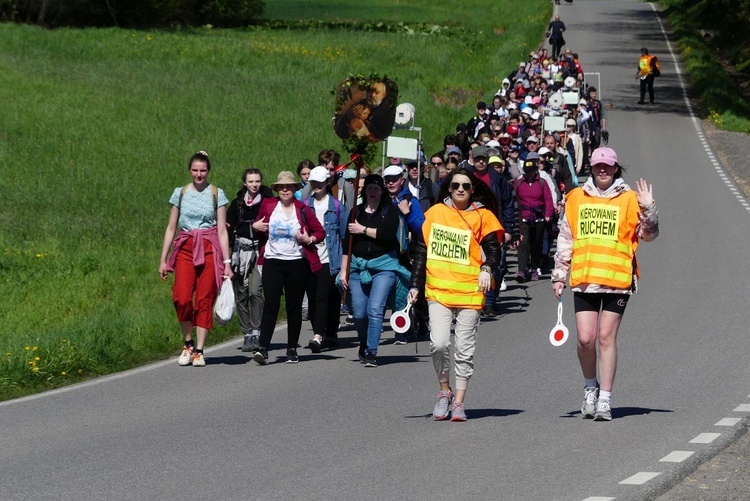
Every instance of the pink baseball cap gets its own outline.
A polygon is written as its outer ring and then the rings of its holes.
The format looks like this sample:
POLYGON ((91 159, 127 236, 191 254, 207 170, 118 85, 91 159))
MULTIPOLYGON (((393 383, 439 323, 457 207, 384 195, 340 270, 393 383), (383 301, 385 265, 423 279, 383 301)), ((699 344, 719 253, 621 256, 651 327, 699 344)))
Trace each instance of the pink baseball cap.
POLYGON ((615 166, 618 162, 616 153, 613 149, 606 147, 601 147, 594 150, 591 156, 591 165, 604 164, 611 166, 615 166))

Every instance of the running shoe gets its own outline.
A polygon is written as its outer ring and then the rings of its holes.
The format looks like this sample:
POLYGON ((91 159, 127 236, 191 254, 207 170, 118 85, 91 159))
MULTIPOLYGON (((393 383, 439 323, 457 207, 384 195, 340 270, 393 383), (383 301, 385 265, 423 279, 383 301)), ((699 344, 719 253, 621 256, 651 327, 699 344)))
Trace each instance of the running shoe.
POLYGON ((253 340, 251 335, 245 335, 243 339, 243 345, 241 349, 242 352, 252 352, 253 350, 253 340))
POLYGON ((456 422, 462 422, 467 421, 467 417, 465 411, 463 402, 456 402, 454 401, 451 406, 451 421, 456 422))
POLYGON ((345 317, 344 323, 349 326, 350 326, 354 325, 354 319, 353 315, 349 314, 345 317))
POLYGON ((369 354, 371 355, 366 355, 365 358, 364 367, 370 368, 375 367, 377 367, 377 362, 376 357, 377 356, 369 354))
POLYGON ((266 365, 268 364, 268 360, 267 349, 260 347, 255 353, 253 357, 253 360, 259 365, 266 365))
POLYGON ((330 350, 334 349, 338 347, 338 342, 337 338, 329 337, 324 337, 321 343, 321 348, 324 349, 330 349, 330 350))
POLYGON ((503 292, 507 290, 507 284, 505 280, 506 279, 502 279, 499 289, 500 292, 503 292))
POLYGON ((366 360, 365 351, 365 347, 364 345, 360 345, 358 352, 358 357, 359 361, 364 363, 366 360))
POLYGON ((194 351, 193 347, 184 346, 181 354, 178 359, 178 364, 181 366, 186 366, 191 364, 194 351))
POLYGON ((482 310, 482 316, 490 317, 493 318, 497 316, 496 312, 495 312, 493 304, 487 303, 486 303, 482 310))
POLYGON ((599 391, 599 387, 585 387, 584 392, 584 398, 581 407, 581 412, 584 418, 589 418, 594 417, 597 408, 597 404, 599 391))
POLYGON ((611 421, 612 419, 610 401, 606 400, 598 400, 596 406, 596 411, 593 416, 595 421, 611 421))
POLYGON ((406 337, 402 334, 396 332, 394 340, 394 345, 406 345, 407 341, 406 337))
POLYGON ((519 271, 516 275, 516 281, 519 283, 524 283, 527 279, 525 274, 523 271, 519 271))
POLYGON ((537 267, 537 269, 534 269, 531 274, 531 281, 538 281, 539 279, 540 271, 537 267))
POLYGON ((299 362, 299 358, 296 349, 292 348, 288 348, 290 349, 287 349, 287 358, 286 363, 289 364, 295 364, 299 362))
POLYGON ((204 357, 202 353, 194 353, 191 362, 193 367, 205 367, 206 363, 204 357))
POLYGON ((451 403, 453 398, 453 394, 451 390, 445 391, 440 391, 438 395, 438 400, 434 408, 433 412, 433 416, 435 420, 444 420, 448 418, 449 411, 451 403))
POLYGON ((322 348, 321 342, 314 338, 308 343, 308 346, 312 353, 316 353, 316 354, 321 352, 322 348))

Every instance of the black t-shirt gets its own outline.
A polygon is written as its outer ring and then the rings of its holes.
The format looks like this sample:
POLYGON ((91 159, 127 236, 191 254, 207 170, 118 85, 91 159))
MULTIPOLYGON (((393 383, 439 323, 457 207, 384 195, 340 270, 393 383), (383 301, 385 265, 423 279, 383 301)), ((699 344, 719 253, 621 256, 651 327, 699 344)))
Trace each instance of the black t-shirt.
POLYGON ((352 250, 352 255, 368 260, 379 257, 397 248, 399 243, 396 238, 399 222, 398 207, 388 202, 384 210, 381 205, 373 214, 365 212, 363 203, 356 208, 356 221, 364 226, 376 229, 376 237, 372 238, 361 234, 351 235, 347 229, 345 244, 345 249, 348 249, 349 239, 353 239, 352 250))

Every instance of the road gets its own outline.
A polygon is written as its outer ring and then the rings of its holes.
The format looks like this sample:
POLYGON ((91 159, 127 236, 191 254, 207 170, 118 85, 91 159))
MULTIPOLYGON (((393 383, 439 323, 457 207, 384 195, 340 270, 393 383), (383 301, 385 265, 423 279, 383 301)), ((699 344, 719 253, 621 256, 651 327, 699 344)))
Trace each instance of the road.
MULTIPOLYGON (((661 222, 661 237, 639 247, 640 291, 629 303, 619 338, 619 369, 613 397, 613 422, 582 420, 579 409, 583 386, 573 341, 554 349, 546 339, 556 315, 556 302, 547 281, 510 286, 503 298, 501 317, 481 323, 475 373, 467 397, 467 423, 434 422, 430 415, 438 391, 426 343, 382 346, 377 369, 365 369, 357 361, 352 331, 343 334, 350 343, 340 350, 314 356, 303 350, 300 364, 257 367, 235 342, 209 352, 205 369, 178 367, 175 360, 35 397, 0 404, 0 481, 3 499, 264 499, 373 499, 625 500, 650 498, 667 489, 684 470, 731 439, 739 425, 716 426, 724 418, 739 419, 750 415, 750 378, 747 299, 750 294, 750 212, 719 174, 700 138, 700 126, 686 106, 675 68, 655 14, 648 3, 579 0, 559 8, 569 46, 581 56, 585 71, 601 73, 600 93, 609 109, 610 146, 616 149, 631 184, 641 176, 653 183, 661 222), (640 107, 633 76, 641 45, 660 57, 663 75, 657 82, 657 105, 640 107), (684 462, 659 461, 676 451, 692 453, 684 462), (632 478, 652 478, 634 485, 632 478)), ((564 322, 573 330, 572 296, 566 292, 564 322)), ((284 352, 279 343, 271 353, 271 361, 284 352)))

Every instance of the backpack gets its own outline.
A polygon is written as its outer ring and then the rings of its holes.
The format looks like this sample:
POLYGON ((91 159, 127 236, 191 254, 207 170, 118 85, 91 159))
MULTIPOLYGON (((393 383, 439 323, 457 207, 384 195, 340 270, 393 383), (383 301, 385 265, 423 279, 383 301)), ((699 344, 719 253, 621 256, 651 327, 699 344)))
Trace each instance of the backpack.
POLYGON ((652 66, 653 68, 653 73, 654 77, 659 77, 661 74, 661 69, 659 61, 657 57, 653 56, 652 66))

